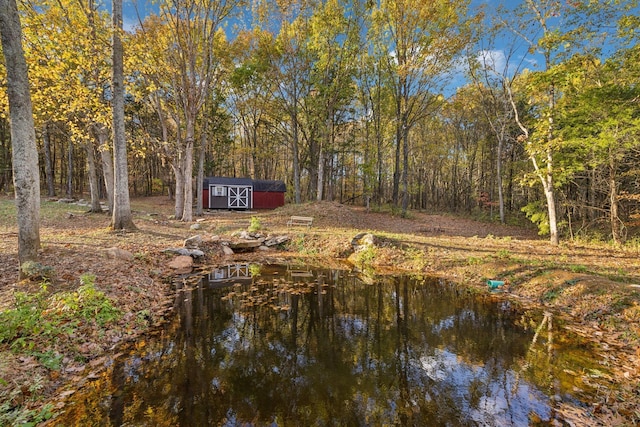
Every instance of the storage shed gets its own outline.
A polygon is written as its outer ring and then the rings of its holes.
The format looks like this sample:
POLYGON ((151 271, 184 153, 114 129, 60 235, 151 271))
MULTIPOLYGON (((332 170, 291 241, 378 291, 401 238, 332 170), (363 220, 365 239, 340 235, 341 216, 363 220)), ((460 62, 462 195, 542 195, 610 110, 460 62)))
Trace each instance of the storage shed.
POLYGON ((253 207, 256 209, 272 209, 285 205, 285 200, 286 186, 284 182, 280 180, 253 180, 253 207))
POLYGON ((250 209, 272 209, 284 205, 286 187, 283 181, 275 180, 253 180, 249 178, 208 177, 203 180, 203 207, 209 209, 237 209, 241 210, 250 209))

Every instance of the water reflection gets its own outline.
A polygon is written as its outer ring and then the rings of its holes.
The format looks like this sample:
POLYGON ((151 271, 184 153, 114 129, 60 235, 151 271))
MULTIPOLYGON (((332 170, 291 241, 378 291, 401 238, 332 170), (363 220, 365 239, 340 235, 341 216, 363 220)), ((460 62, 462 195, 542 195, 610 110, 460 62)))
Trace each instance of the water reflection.
MULTIPOLYGON (((150 342, 112 368, 69 408, 69 419, 88 425, 208 426, 265 425, 283 426, 408 425, 524 425, 549 422, 554 416, 548 394, 565 395, 561 380, 547 381, 552 367, 530 350, 535 331, 516 326, 510 305, 486 301, 458 291, 456 287, 433 279, 421 280, 407 277, 383 278, 369 285, 346 271, 313 271, 275 266, 249 267, 216 270, 195 288, 185 288, 176 295, 177 318, 160 338, 150 342), (534 385, 531 366, 547 373, 534 385)), ((539 336, 538 345, 546 339, 539 336)))

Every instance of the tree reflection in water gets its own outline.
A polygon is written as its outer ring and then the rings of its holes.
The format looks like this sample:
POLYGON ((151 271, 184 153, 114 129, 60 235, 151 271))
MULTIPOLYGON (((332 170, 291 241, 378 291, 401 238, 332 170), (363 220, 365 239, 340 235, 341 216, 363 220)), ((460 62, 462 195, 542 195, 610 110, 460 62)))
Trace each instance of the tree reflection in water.
MULTIPOLYGON (((295 272, 279 266, 263 266, 260 272, 252 268, 253 277, 203 280, 195 289, 183 289, 176 295, 176 318, 161 335, 122 359, 67 406, 69 420, 90 424, 175 426, 240 425, 308 426, 313 425, 519 425, 550 422, 554 415, 549 383, 534 385, 535 375, 522 371, 523 365, 552 372, 552 361, 529 350, 534 333, 516 324, 511 306, 461 292, 453 285, 433 279, 383 277, 368 285, 347 271, 295 272)), ((556 381, 553 393, 566 393, 571 385, 556 381)))

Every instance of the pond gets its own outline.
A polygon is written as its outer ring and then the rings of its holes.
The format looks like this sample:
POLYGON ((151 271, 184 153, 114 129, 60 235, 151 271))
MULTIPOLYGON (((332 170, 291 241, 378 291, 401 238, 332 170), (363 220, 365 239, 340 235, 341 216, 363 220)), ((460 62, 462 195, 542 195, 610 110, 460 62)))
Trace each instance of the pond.
POLYGON ((492 425, 502 426, 551 425, 562 417, 556 409, 564 404, 581 407, 580 395, 588 392, 575 373, 597 368, 586 347, 554 330, 558 327, 541 313, 526 316, 509 302, 472 294, 454 285, 435 278, 385 277, 364 280, 349 271, 294 268, 285 266, 234 264, 215 270, 196 285, 178 290, 175 305, 175 317, 157 337, 141 342, 97 378, 75 394, 59 421, 64 425, 232 426, 241 425, 263 426, 492 425))

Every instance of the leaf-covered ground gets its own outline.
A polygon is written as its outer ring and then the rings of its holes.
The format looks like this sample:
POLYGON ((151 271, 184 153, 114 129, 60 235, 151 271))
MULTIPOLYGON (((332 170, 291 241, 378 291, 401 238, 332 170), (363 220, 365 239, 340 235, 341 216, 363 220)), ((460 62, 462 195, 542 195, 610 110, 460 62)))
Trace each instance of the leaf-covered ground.
MULTIPOLYGON (((134 218, 138 231, 125 233, 108 231, 109 218, 105 215, 87 213, 84 206, 43 201, 41 234, 42 242, 41 264, 51 270, 46 292, 75 296, 87 275, 95 276, 95 289, 104 294, 121 313, 117 320, 102 328, 94 322, 83 321, 73 325, 73 332, 55 335, 40 335, 32 344, 21 346, 0 343, 0 421, 3 411, 22 411, 25 417, 46 418, 46 412, 64 404, 58 399, 73 391, 69 381, 76 386, 96 375, 124 343, 136 340, 162 322, 171 307, 171 270, 166 266, 174 257, 162 251, 170 247, 182 246, 184 239, 197 234, 203 235, 206 259, 200 263, 200 269, 226 262, 216 236, 224 238, 249 227, 252 215, 257 218, 263 233, 288 234, 292 239, 283 250, 233 255, 235 259, 281 261, 294 257, 318 263, 340 262, 351 255, 351 239, 362 230, 376 234, 378 246, 367 258, 351 257, 351 261, 379 272, 409 271, 440 275, 478 292, 487 293, 486 279, 499 279, 508 283, 508 291, 491 297, 516 299, 526 306, 543 307, 563 318, 569 328, 597 342, 611 376, 599 383, 601 400, 585 413, 573 413, 575 408, 564 408, 566 418, 610 425, 630 425, 640 421, 640 379, 638 346, 640 342, 640 247, 615 248, 602 244, 566 243, 554 248, 529 229, 482 222, 451 216, 413 212, 406 218, 328 202, 288 205, 274 211, 250 212, 210 211, 199 222, 201 230, 190 230, 190 224, 172 220, 173 205, 165 196, 133 200, 134 218), (314 217, 313 227, 286 228, 287 219, 294 214, 314 217), (134 254, 132 259, 112 258, 107 248, 119 248, 134 254), (54 403, 43 412, 42 404, 49 401, 54 403)), ((40 280, 17 281, 17 231, 11 199, 0 199, 0 310, 15 308, 16 295, 25 292, 32 295, 42 291, 40 280)))

